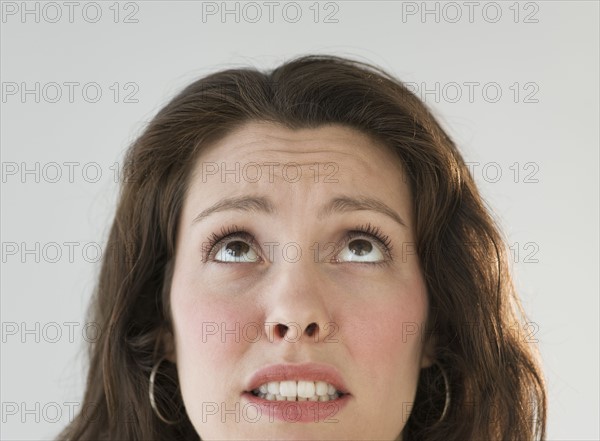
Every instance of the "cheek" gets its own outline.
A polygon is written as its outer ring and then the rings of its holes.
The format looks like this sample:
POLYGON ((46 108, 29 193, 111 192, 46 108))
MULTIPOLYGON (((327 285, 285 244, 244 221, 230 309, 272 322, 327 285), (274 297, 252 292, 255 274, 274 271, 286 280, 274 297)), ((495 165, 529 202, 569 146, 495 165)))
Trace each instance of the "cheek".
POLYGON ((251 346, 248 338, 244 338, 244 330, 251 338, 256 329, 247 325, 252 322, 256 309, 235 299, 229 294, 199 282, 194 275, 186 278, 183 270, 179 275, 175 274, 170 295, 172 316, 175 336, 175 347, 179 378, 186 406, 191 413, 198 412, 197 391, 202 391, 202 399, 214 402, 221 402, 232 397, 225 397, 224 384, 229 384, 232 378, 237 378, 235 370, 251 346))
POLYGON ((416 272, 402 280, 380 280, 370 284, 364 294, 344 303, 339 302, 340 341, 344 343, 353 367, 351 374, 356 399, 361 405, 351 411, 350 419, 376 421, 381 434, 387 437, 400 433, 410 415, 418 384, 423 346, 420 332, 427 318, 428 305, 426 289, 421 277, 416 272))
POLYGON ((354 355, 356 359, 371 359, 386 360, 401 356, 416 362, 420 356, 422 345, 421 331, 424 325, 425 314, 418 305, 410 306, 403 302, 387 302, 385 307, 378 305, 364 306, 358 311, 348 313, 350 319, 343 322, 351 324, 344 333, 344 340, 348 341, 354 355))
POLYGON ((373 356, 382 355, 387 358, 392 355, 385 352, 394 349, 405 352, 419 347, 422 342, 419 334, 427 318, 428 310, 428 298, 426 286, 418 266, 410 261, 405 267, 391 275, 386 275, 364 282, 351 277, 335 281, 340 288, 336 291, 340 323, 346 324, 343 330, 351 348, 361 353, 360 360, 364 355, 373 356))
POLYGON ((352 358, 358 362, 364 378, 370 378, 379 391, 393 390, 388 387, 395 384, 399 386, 415 381, 420 368, 423 345, 422 331, 424 327, 428 309, 427 292, 422 282, 417 280, 407 284, 400 284, 394 289, 380 287, 369 302, 362 302, 348 305, 345 309, 343 322, 348 324, 343 333, 343 339, 348 342, 348 347, 352 358))
POLYGON ((242 308, 234 306, 229 302, 201 299, 195 292, 173 290, 171 296, 177 358, 182 364, 189 362, 199 363, 203 365, 215 364, 220 368, 238 357, 245 349, 245 340, 243 332, 250 334, 254 331, 253 327, 248 325, 251 313, 249 308, 242 308))

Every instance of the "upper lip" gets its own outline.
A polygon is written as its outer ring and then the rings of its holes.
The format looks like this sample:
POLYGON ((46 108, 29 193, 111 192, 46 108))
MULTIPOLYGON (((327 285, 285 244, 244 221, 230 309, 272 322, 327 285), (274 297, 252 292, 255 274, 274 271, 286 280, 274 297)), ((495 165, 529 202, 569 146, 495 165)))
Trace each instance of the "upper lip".
POLYGON ((329 383, 339 392, 344 394, 349 393, 342 377, 336 368, 329 364, 317 363, 301 363, 299 364, 277 364, 265 366, 254 373, 247 384, 246 391, 249 392, 258 388, 263 384, 270 382, 281 381, 323 381, 329 383))

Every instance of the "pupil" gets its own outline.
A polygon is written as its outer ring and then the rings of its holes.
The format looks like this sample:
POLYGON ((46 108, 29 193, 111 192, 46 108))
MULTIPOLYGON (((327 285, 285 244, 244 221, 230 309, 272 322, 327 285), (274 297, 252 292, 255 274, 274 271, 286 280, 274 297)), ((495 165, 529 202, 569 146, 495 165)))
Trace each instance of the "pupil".
POLYGON ((249 250, 249 245, 243 242, 239 241, 233 241, 227 245, 226 252, 229 255, 235 257, 240 257, 243 253, 247 253, 249 250))
POLYGON ((372 251, 372 245, 369 241, 362 239, 358 239, 360 240, 355 240, 351 242, 350 243, 350 248, 353 254, 360 256, 366 255, 372 251))

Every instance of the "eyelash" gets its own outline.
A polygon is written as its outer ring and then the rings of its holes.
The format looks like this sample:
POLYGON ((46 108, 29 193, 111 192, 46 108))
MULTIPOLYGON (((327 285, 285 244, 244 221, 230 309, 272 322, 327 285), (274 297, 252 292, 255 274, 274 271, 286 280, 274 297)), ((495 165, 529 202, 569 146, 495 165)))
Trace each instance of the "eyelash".
MULTIPOLYGON (((369 223, 368 224, 355 227, 355 229, 348 232, 344 246, 348 245, 353 239, 366 236, 370 236, 382 249, 387 258, 385 260, 378 262, 361 262, 370 265, 379 265, 388 264, 393 257, 392 252, 393 249, 392 242, 388 235, 383 234, 380 228, 369 223)), ((361 263, 360 261, 355 263, 361 263)))
MULTIPOLYGON (((371 265, 382 265, 389 264, 393 257, 392 252, 393 248, 390 237, 382 233, 379 227, 368 224, 364 225, 360 225, 349 231, 346 236, 343 246, 347 246, 354 239, 366 236, 369 236, 382 248, 388 259, 378 262, 353 262, 371 265)), ((215 250, 216 245, 229 239, 238 238, 243 240, 254 247, 256 243, 251 233, 246 230, 235 225, 226 227, 222 227, 219 234, 213 232, 207 239, 203 247, 204 257, 202 260, 205 263, 214 258, 217 250, 215 250)))
POLYGON ((219 235, 213 232, 207 239, 203 247, 205 257, 202 259, 205 263, 213 258, 216 253, 215 246, 221 242, 231 238, 239 238, 247 241, 250 245, 254 245, 254 241, 252 236, 249 232, 242 228, 239 228, 235 225, 227 227, 222 227, 219 235))

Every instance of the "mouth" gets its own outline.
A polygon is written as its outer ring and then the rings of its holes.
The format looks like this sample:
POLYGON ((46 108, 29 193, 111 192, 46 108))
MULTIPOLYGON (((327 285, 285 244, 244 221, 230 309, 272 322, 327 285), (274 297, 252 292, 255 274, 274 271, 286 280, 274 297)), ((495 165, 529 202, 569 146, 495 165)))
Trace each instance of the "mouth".
POLYGON ((338 400, 343 397, 350 395, 338 370, 331 365, 320 363, 303 363, 299 364, 287 364, 269 365, 259 370, 251 377, 244 392, 260 399, 268 401, 312 401, 325 402, 338 400))
POLYGON ((337 369, 332 365, 320 363, 303 363, 299 364, 288 364, 268 365, 254 373, 247 383, 243 395, 248 402, 257 405, 270 421, 313 423, 324 422, 338 422, 337 415, 351 402, 353 397, 345 385, 343 378, 337 369))
POLYGON ((263 383, 256 388, 250 391, 253 396, 269 401, 299 401, 326 402, 336 400, 347 394, 339 390, 334 386, 326 381, 296 380, 286 380, 284 381, 272 381, 263 383))

